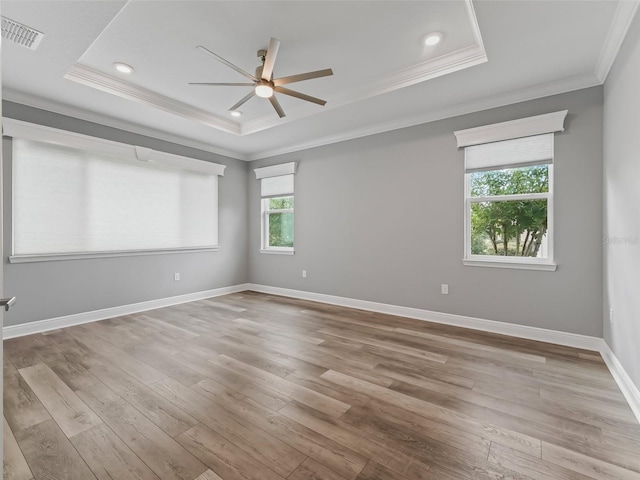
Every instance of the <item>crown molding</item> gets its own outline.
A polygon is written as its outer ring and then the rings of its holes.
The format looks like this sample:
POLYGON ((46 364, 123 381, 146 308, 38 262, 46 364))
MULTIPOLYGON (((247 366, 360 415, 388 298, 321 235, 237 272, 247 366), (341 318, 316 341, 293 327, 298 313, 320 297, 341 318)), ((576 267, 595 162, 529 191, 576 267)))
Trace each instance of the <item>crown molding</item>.
POLYGON ((476 45, 484 51, 485 50, 483 41, 475 10, 473 3, 473 0, 465 0, 465 6, 470 22, 476 45))
POLYGON ((595 74, 601 83, 604 83, 612 67, 627 34, 629 28, 640 4, 638 1, 620 1, 618 5, 608 33, 599 57, 595 70, 595 74))
POLYGON ((64 76, 64 78, 99 90, 119 97, 155 107, 175 115, 189 119, 231 134, 240 135, 240 128, 238 124, 182 102, 111 76, 85 65, 76 62, 64 76))
POLYGON ((2 88, 2 99, 11 102, 94 123, 140 135, 149 137, 235 159, 245 161, 249 160, 248 156, 239 152, 217 147, 210 144, 131 122, 99 113, 19 91, 7 88, 2 88))
POLYGON ((283 147, 246 153, 217 148, 211 145, 110 117, 86 110, 8 89, 3 89, 3 97, 7 100, 100 124, 163 140, 244 161, 253 161, 323 146, 404 128, 489 109, 596 86, 602 83, 592 74, 588 74, 532 87, 521 89, 487 98, 471 103, 429 112, 411 117, 384 122, 323 137, 310 141, 297 143, 283 147))
POLYGON ((255 152, 247 155, 248 161, 253 161, 331 144, 427 123, 453 117, 536 99, 600 85, 598 80, 593 74, 589 74, 529 88, 525 88, 483 99, 480 101, 429 112, 411 117, 384 122, 357 129, 347 131, 306 142, 303 142, 285 147, 255 152))
MULTIPOLYGON (((244 136, 259 132, 310 116, 320 112, 340 107, 452 73, 483 63, 487 62, 487 55, 482 46, 473 45, 397 71, 383 79, 373 82, 366 86, 342 92, 332 99, 323 109, 296 115, 289 115, 283 119, 266 116, 240 124, 236 123, 144 88, 139 87, 81 64, 76 64, 69 69, 64 78, 89 86, 125 99, 148 105, 185 118, 196 121, 224 132, 240 136, 244 136)), ((477 26, 475 18, 470 22, 477 26)))

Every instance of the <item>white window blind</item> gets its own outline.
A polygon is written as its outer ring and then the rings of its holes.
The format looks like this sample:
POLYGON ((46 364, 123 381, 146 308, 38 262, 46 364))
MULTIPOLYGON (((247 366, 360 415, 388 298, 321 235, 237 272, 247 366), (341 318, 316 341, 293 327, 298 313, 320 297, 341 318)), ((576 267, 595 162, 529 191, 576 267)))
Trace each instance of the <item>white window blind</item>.
POLYGON ((264 178, 261 179, 261 197, 266 198, 287 195, 292 195, 294 192, 294 174, 286 175, 264 178))
POLYGON ((500 169, 507 166, 512 168, 544 164, 549 164, 553 163, 554 133, 539 135, 471 146, 465 147, 465 169, 467 173, 500 169))
MULTIPOLYGON (((167 165, 169 155, 158 152, 158 156, 165 164, 135 160, 134 147, 113 143, 118 149, 130 148, 132 158, 108 154, 102 149, 77 148, 21 138, 13 138, 13 255, 42 255, 218 247, 218 175, 204 169, 183 169, 167 165)), ((96 139, 104 148, 105 141, 96 139)), ((206 164, 190 159, 185 159, 192 162, 206 164)))

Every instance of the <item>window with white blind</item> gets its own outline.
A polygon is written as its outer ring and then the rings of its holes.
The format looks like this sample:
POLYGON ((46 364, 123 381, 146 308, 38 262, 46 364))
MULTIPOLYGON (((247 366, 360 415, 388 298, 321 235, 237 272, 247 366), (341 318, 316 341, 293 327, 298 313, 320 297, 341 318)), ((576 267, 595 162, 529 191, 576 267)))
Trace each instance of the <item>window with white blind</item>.
POLYGON ((266 253, 294 254, 294 176, 296 169, 296 162, 289 163, 255 169, 256 176, 261 183, 261 252, 266 253))
POLYGON ((8 121, 5 125, 5 134, 13 137, 12 172, 13 262, 148 253, 218 249, 218 177, 223 174, 224 166, 104 140, 17 122, 8 121))
POLYGON ((468 265, 555 270, 553 243, 553 207, 554 191, 553 174, 554 152, 554 131, 562 131, 565 112, 551 114, 464 131, 456 132, 460 146, 465 146, 465 249, 463 263, 468 265))

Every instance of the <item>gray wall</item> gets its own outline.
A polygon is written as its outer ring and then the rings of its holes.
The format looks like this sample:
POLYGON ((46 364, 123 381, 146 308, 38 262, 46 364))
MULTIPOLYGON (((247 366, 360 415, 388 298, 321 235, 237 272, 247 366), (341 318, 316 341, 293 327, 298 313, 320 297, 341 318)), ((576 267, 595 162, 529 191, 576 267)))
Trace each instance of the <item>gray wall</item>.
POLYGON ((4 316, 4 325, 8 326, 61 316, 245 283, 248 279, 247 247, 247 164, 241 161, 147 137, 12 103, 3 103, 3 116, 125 143, 143 146, 158 150, 228 165, 219 182, 219 218, 220 252, 208 252, 75 260, 18 264, 9 264, 7 258, 11 252, 11 157, 10 140, 3 140, 4 148, 4 296, 17 296, 18 304, 4 316), (175 283, 172 275, 179 271, 182 279, 175 283))
POLYGON ((605 339, 637 387, 640 388, 640 190, 640 145, 639 140, 640 110, 640 15, 636 15, 604 87, 604 224, 605 256, 604 289, 604 331, 605 339), (612 324, 609 319, 609 308, 614 310, 612 324))
POLYGON ((259 254, 259 183, 251 171, 249 178, 249 279, 255 283, 463 315, 594 336, 602 336, 602 149, 603 87, 597 87, 531 101, 253 162, 251 168, 291 161, 300 161, 295 181, 295 256, 259 254), (564 132, 555 135, 555 248, 558 267, 556 272, 514 270, 463 266, 463 151, 457 149, 453 131, 555 111, 569 109, 564 132), (449 283, 450 295, 440 294, 440 283, 449 283), (301 277, 302 269, 307 269, 307 279, 301 277))
MULTIPOLYGON (((248 282, 316 292, 596 336, 602 336, 602 148, 603 90, 596 87, 267 159, 248 163, 11 103, 5 103, 5 116, 225 164, 229 166, 220 182, 220 252, 130 257, 20 264, 7 264, 10 250, 10 161, 5 162, 5 240, 4 263, 5 295, 18 295, 20 306, 6 315, 5 326, 248 282), (564 109, 569 109, 564 132, 556 135, 555 249, 558 271, 552 272, 463 267, 463 151, 457 149, 452 131, 564 109), (296 182, 296 254, 292 256, 259 254, 259 183, 249 168, 299 160, 296 182), (440 283, 449 283, 450 295, 440 295, 440 283), (173 272, 181 272, 182 281, 173 282, 173 272), (305 280, 300 274, 303 268, 309 273, 305 280)), ((6 160, 11 158, 5 147, 6 160)))

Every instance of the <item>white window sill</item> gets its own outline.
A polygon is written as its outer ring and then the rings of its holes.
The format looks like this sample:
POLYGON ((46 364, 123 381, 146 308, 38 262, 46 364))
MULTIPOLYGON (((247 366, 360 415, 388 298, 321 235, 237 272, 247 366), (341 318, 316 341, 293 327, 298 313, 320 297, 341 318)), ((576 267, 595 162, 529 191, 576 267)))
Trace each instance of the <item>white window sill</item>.
POLYGON ((519 269, 549 271, 556 271, 557 267, 557 264, 550 262, 536 262, 508 259, 492 259, 488 260, 482 259, 462 259, 463 265, 470 266, 496 268, 519 269))
POLYGON ((214 252, 219 251, 220 246, 213 246, 211 247, 183 248, 169 249, 140 250, 124 251, 102 252, 78 253, 51 254, 47 255, 37 254, 39 255, 17 255, 9 256, 9 263, 25 263, 72 260, 91 259, 116 257, 139 256, 167 254, 195 253, 204 252, 214 252))
POLYGON ((260 253, 268 254, 285 255, 294 255, 295 252, 294 249, 283 250, 269 249, 262 249, 261 248, 260 253))

